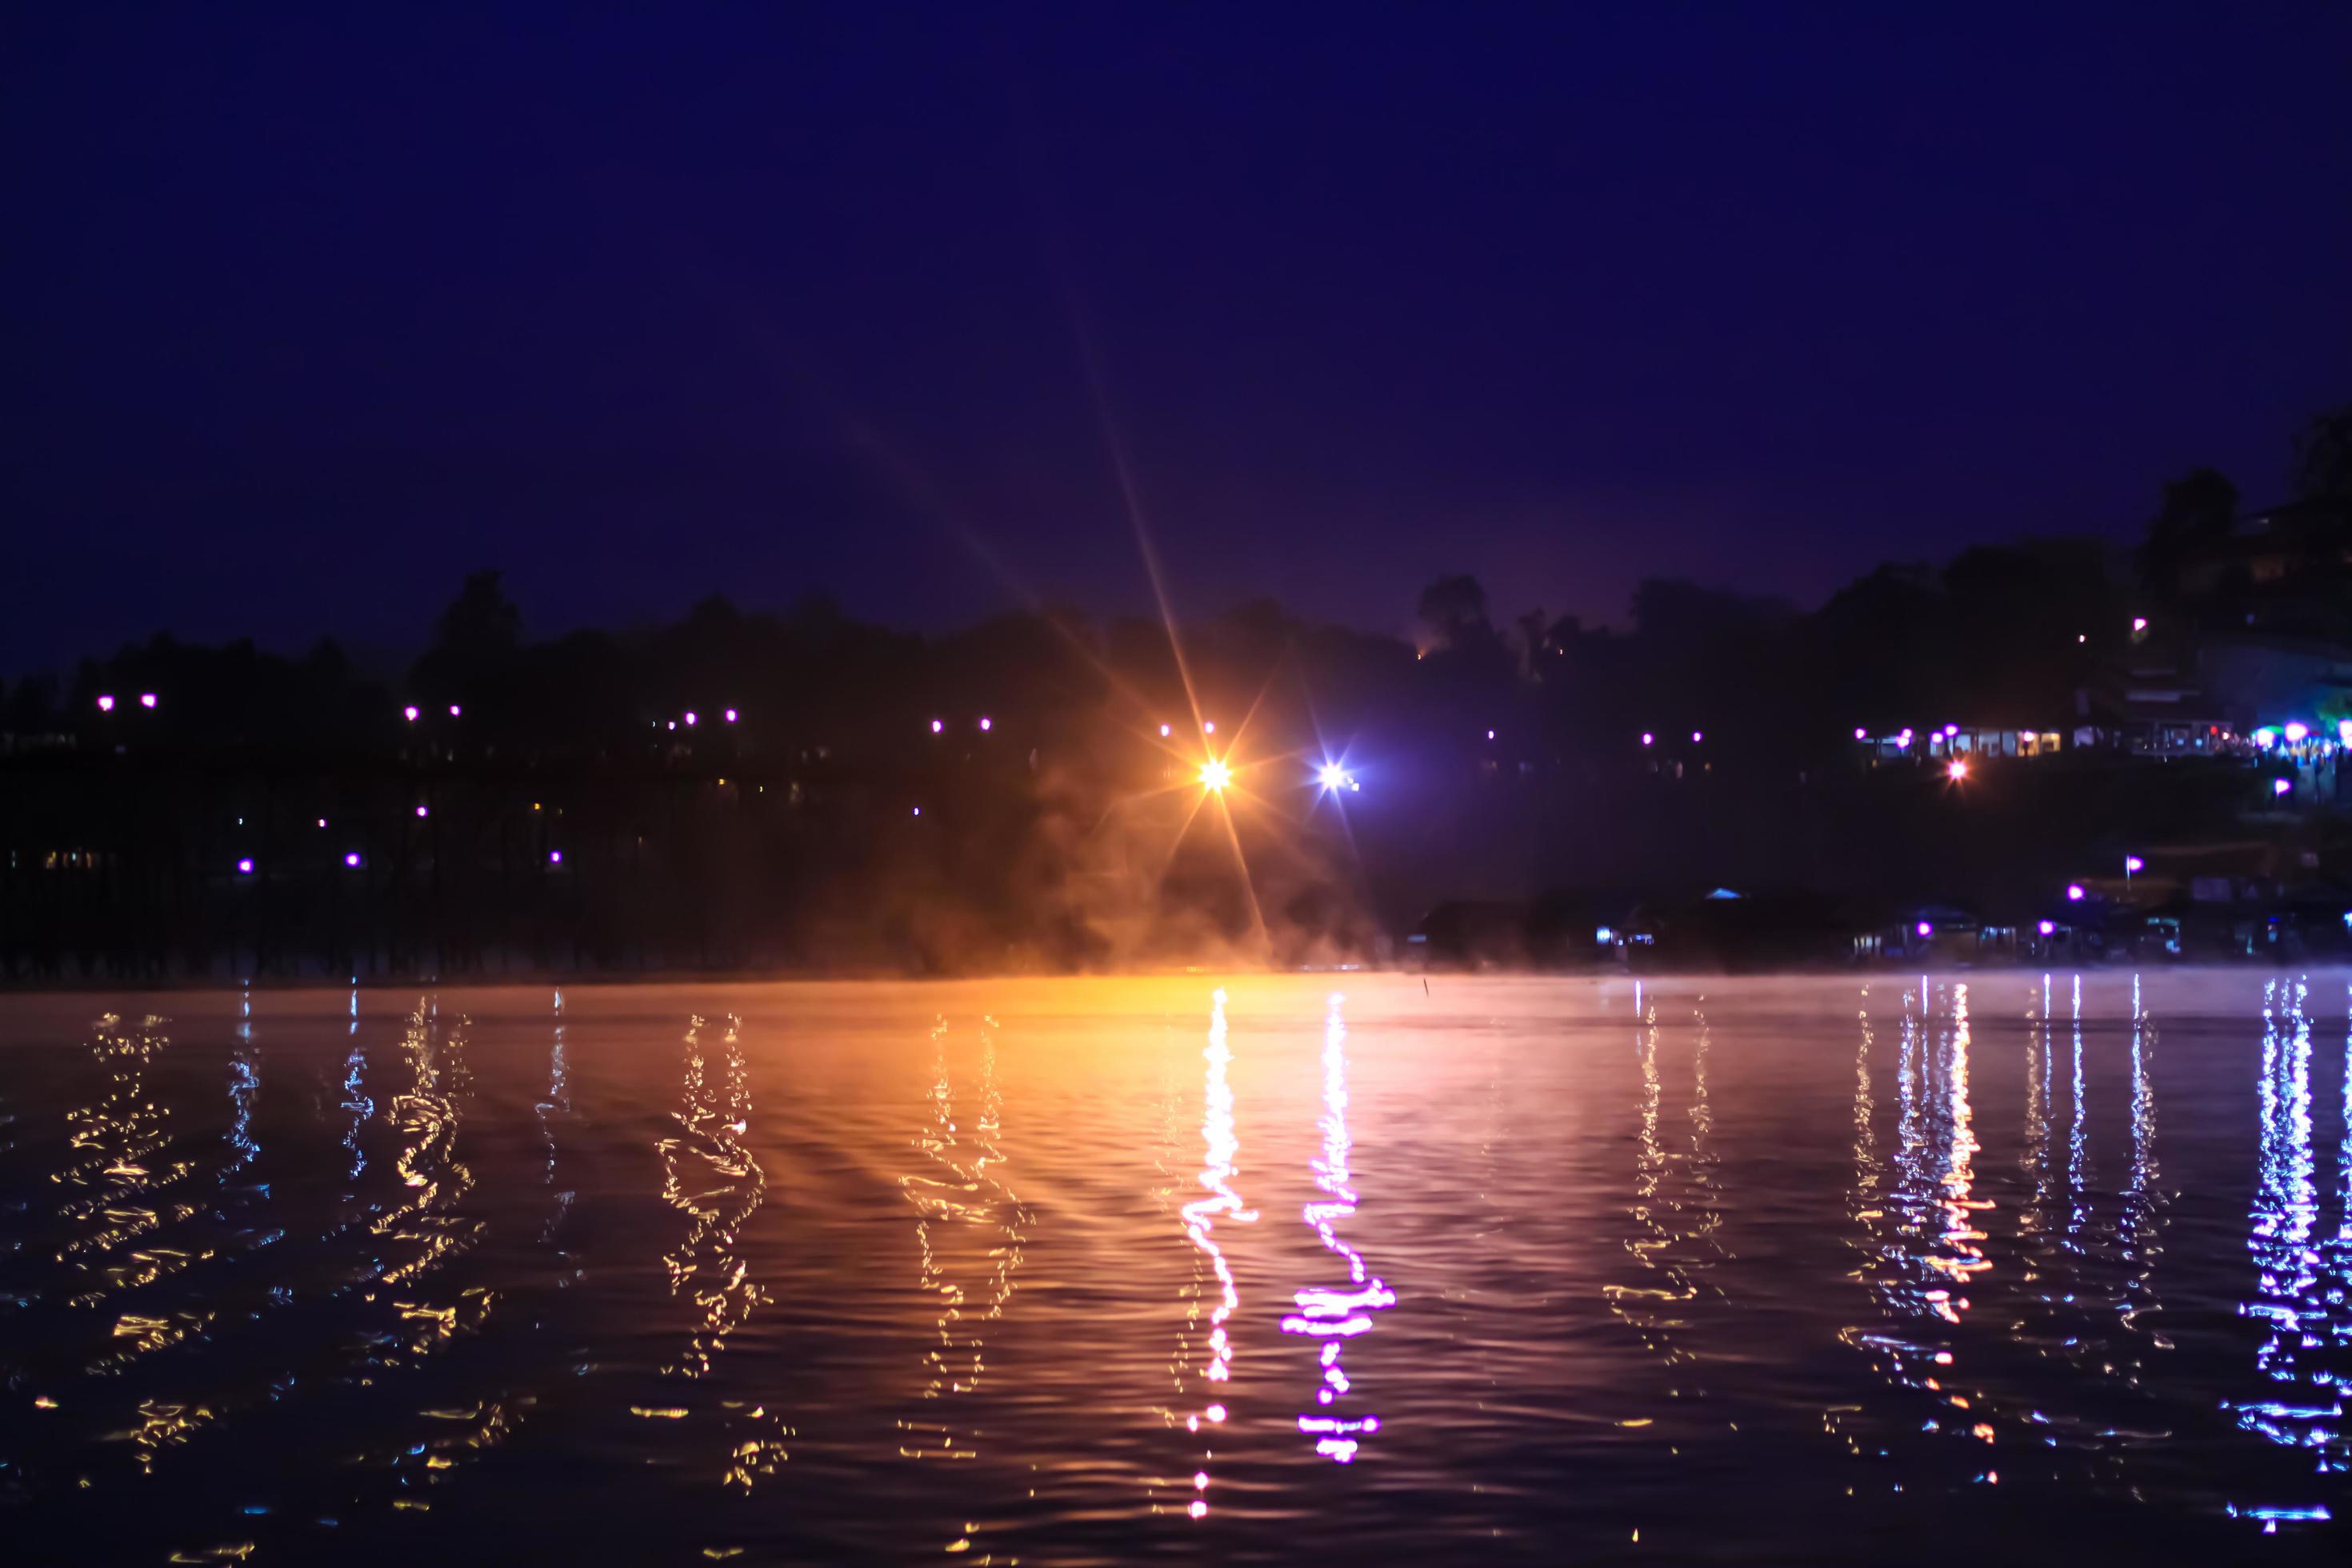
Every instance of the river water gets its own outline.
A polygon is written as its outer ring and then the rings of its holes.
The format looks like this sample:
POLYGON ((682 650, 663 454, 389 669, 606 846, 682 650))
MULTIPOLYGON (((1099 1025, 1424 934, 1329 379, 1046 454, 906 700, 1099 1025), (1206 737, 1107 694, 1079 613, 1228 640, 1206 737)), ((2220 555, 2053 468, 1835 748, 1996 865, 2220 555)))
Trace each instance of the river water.
POLYGON ((2352 1505, 2352 1255, 2345 975, 2234 971, 1655 982, 1379 976, 26 996, 0 998, 0 1530, 8 1561, 677 1562, 1297 1560, 1882 1560, 1962 1547, 2030 1562, 2073 1556, 2343 1561, 2352 1505))

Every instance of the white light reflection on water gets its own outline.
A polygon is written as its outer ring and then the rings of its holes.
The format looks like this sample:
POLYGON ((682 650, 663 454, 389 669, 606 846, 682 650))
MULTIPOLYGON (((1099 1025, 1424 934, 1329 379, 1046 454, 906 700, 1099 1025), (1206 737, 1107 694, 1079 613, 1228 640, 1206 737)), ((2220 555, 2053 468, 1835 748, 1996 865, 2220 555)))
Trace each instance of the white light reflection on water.
MULTIPOLYGON (((2147 1344, 2158 1350, 2171 1350, 2173 1344, 2152 1321, 2142 1323, 2160 1309, 2154 1277, 2162 1227, 2164 1198, 2159 1183, 2161 1172, 2156 1151, 2157 1109, 2152 1069, 2158 1034, 2143 998, 2140 975, 2132 978, 2131 1118, 2130 1163, 2119 1225, 2126 1277, 2119 1321, 2126 1331, 2146 1335, 2147 1344)), ((2128 1381, 2137 1388, 2143 1366, 2137 1352, 2132 1355, 2128 1381)))
POLYGON ((2081 975, 2073 976, 2071 1083, 2073 1111, 2068 1142, 2066 1249, 2079 1258, 2084 1253, 2087 1194, 2086 1105, 2084 1078, 2084 1040, 2082 1016, 2081 975))
MULTIPOLYGON (((352 1043, 343 1065, 342 1097, 338 1108, 349 1113, 351 1119, 341 1143, 350 1152, 351 1159, 345 1181, 355 1184, 365 1171, 367 1160, 362 1139, 362 1127, 374 1112, 374 1102, 364 1090, 366 1061, 363 1048, 359 1040, 358 991, 355 987, 352 993, 350 1021, 347 1032, 352 1043)), ((346 1201, 355 1194, 347 1192, 346 1201)))
POLYGON ((1328 1000, 1322 1059, 1323 1101, 1321 1154, 1311 1163, 1315 1182, 1327 1197, 1304 1206, 1304 1218, 1325 1248, 1346 1261, 1349 1278, 1343 1285, 1302 1289, 1294 1294, 1298 1310, 1281 1319, 1282 1331, 1318 1340, 1321 1374, 1314 1395, 1320 1410, 1299 1415, 1299 1430, 1315 1437, 1315 1451, 1342 1464, 1353 1461, 1361 1438, 1381 1429, 1379 1415, 1345 1416, 1331 1408, 1352 1389, 1342 1361, 1348 1340, 1370 1331, 1374 1322, 1368 1314, 1394 1305, 1396 1298, 1381 1279, 1369 1273, 1363 1256, 1337 1228, 1357 1212, 1358 1195, 1351 1184, 1344 995, 1334 992, 1328 1000))
POLYGON ((551 1246, 575 1197, 574 1191, 556 1188, 559 1150, 554 1123, 560 1118, 569 1122, 573 1115, 563 1018, 563 998, 560 989, 553 992, 552 1007, 554 1019, 549 1063, 549 1081, 546 1097, 533 1107, 546 1154, 544 1184, 551 1192, 549 1215, 540 1239, 551 1246))
MULTIPOLYGON (((2231 1404, 2241 1428, 2309 1457, 2315 1476, 2343 1471, 2347 1465, 2341 1387, 2327 1358, 2341 1307, 2340 1287, 2334 1314, 2322 1289, 2321 1252, 2312 1244, 2319 1211, 2313 1148, 2310 1025, 2305 982, 2276 980, 2265 984, 2261 1067, 2259 1169, 2248 1246, 2255 1269, 2255 1297, 2240 1310, 2267 1324, 2267 1337, 2255 1352, 2255 1367, 2271 1397, 2231 1404)), ((2262 1521, 2266 1532, 2282 1521, 2326 1521, 2327 1506, 2316 1500, 2231 1505, 2231 1513, 2262 1521)))
MULTIPOLYGON (((1217 1282, 1217 1296, 1209 1314, 1208 1351, 1202 1374, 1208 1396, 1202 1407, 1187 1415, 1187 1430, 1197 1434, 1223 1423, 1227 1415, 1223 1385, 1229 1383, 1233 1352, 1229 1325, 1241 1304, 1235 1277, 1214 1230, 1220 1215, 1239 1223, 1255 1222, 1258 1214, 1245 1208, 1233 1185, 1238 1146, 1234 1124, 1234 1099, 1227 1073, 1233 1058, 1227 1043, 1226 992, 1221 987, 1212 993, 1210 1026, 1202 1056, 1205 1065, 1202 1131, 1204 1162, 1197 1181, 1208 1195, 1184 1205, 1182 1212, 1189 1238, 1207 1259, 1217 1282)), ((1187 1509, 1192 1519, 1204 1518, 1209 1511, 1210 1463, 1214 1453, 1213 1430, 1193 1479, 1196 1494, 1187 1509)))
POLYGON ((259 1088, 258 1066, 255 1052, 250 991, 243 998, 241 1017, 235 1030, 236 1045, 232 1052, 229 1073, 229 1096, 232 1114, 228 1135, 232 1156, 219 1173, 219 1184, 226 1186, 254 1162, 260 1150, 252 1134, 254 1102, 259 1088))

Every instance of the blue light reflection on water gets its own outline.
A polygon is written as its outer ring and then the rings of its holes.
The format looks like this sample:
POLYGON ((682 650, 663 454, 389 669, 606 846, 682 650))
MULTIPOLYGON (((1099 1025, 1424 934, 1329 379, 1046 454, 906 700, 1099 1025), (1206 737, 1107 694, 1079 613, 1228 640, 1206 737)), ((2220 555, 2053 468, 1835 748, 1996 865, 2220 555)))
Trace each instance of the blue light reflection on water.
POLYGON ((1304 1206, 1304 1218, 1324 1248, 1346 1262, 1348 1278, 1342 1284, 1312 1286, 1295 1292, 1297 1311, 1282 1318, 1283 1332, 1307 1336, 1318 1343, 1320 1377, 1314 1392, 1318 1409, 1298 1415, 1299 1431, 1314 1437, 1314 1451, 1343 1465, 1354 1460, 1362 1438, 1381 1431, 1378 1414, 1344 1415, 1333 1408, 1353 1390, 1343 1363, 1349 1340, 1372 1331, 1371 1314, 1395 1305, 1396 1297, 1380 1277, 1370 1274, 1361 1252, 1341 1233, 1341 1225, 1357 1214, 1358 1195, 1351 1184, 1344 996, 1335 992, 1328 999, 1322 1057, 1323 1111, 1318 1122, 1323 1136, 1320 1154, 1312 1163, 1315 1184, 1326 1196, 1304 1206))
MULTIPOLYGON (((2326 1279, 2330 1259, 2314 1239, 2321 1215, 2315 1174, 2311 1076, 2313 1049, 2308 983, 2299 978, 2265 984, 2258 1102, 2260 1120, 2259 1173, 2247 1243, 2255 1271, 2253 1296, 2240 1310, 2264 1326, 2253 1363, 2267 1396, 2232 1402, 2240 1426, 2284 1447, 2308 1455, 2315 1477, 2344 1473, 2347 1466, 2342 1370, 2331 1363, 2342 1348, 2344 1282, 2326 1279)), ((2310 1497, 2232 1503, 2233 1510, 2261 1521, 2270 1531, 2281 1521, 2309 1521, 2331 1517, 2324 1500, 2310 1497)))

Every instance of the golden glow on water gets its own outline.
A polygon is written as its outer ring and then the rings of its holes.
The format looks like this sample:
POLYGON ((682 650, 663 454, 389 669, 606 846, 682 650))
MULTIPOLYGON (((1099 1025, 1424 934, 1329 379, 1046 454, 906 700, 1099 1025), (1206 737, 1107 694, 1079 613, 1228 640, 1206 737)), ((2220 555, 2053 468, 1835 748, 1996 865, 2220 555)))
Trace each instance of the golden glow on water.
MULTIPOLYGON (((1664 1126, 1664 1082, 1658 1000, 1653 992, 1637 1016, 1636 1058, 1640 1070, 1632 1203, 1625 1213, 1633 1225, 1622 1246, 1642 1270, 1632 1282, 1610 1282, 1601 1288, 1612 1310, 1664 1366, 1687 1369, 1696 1361, 1686 1341, 1696 1302, 1722 1295, 1708 1275, 1721 1258, 1711 1142, 1713 1121, 1706 1071, 1710 1033, 1703 1004, 1695 1008, 1688 1152, 1670 1148, 1664 1126)), ((1668 1392, 1678 1398, 1686 1391, 1679 1383, 1668 1392)))
POLYGON ((658 1142, 664 1171, 662 1196, 688 1221, 683 1235, 663 1259, 672 1296, 685 1299, 699 1316, 686 1343, 662 1369, 663 1374, 694 1380, 709 1375, 713 1360, 761 1301, 761 1291, 736 1251, 740 1227, 764 1198, 764 1173, 744 1142, 751 1109, 746 1068, 740 1043, 740 1020, 730 1015, 724 1022, 717 1061, 707 1058, 701 1038, 707 1021, 694 1016, 685 1036, 686 1064, 678 1110, 672 1116, 679 1130, 658 1142))
POLYGON ((459 1205, 475 1183, 471 1171, 454 1157, 460 1116, 455 1092, 461 1080, 466 1036, 463 1021, 453 1030, 440 1030, 436 1010, 422 1000, 411 1015, 400 1047, 409 1087, 394 1097, 389 1113, 404 1143, 394 1159, 394 1170, 409 1198, 372 1221, 370 1231, 395 1245, 380 1279, 384 1285, 400 1286, 432 1272, 478 1238, 480 1225, 459 1212, 459 1205))
MULTIPOLYGON (((950 1049, 954 1030, 943 1016, 932 1026, 929 1120, 919 1127, 912 1144, 929 1164, 899 1178, 902 1192, 915 1210, 920 1290, 938 1303, 934 1342, 924 1348, 922 1399, 943 1402, 930 1419, 899 1418, 899 1456, 913 1459, 968 1461, 980 1458, 980 1431, 956 1415, 960 1402, 981 1392, 987 1373, 987 1327, 1005 1314, 1023 1258, 1028 1215, 1022 1200, 1004 1179, 1003 1107, 997 1075, 997 1020, 985 1015, 979 1023, 978 1089, 970 1100, 973 1121, 968 1128, 960 1123, 950 1049)), ((943 1551, 967 1552, 982 1525, 971 1521, 943 1551)))
MULTIPOLYGON (((671 1297, 688 1303, 693 1323, 684 1342, 658 1368, 663 1377, 689 1384, 709 1378, 729 1342, 767 1299, 741 1251, 741 1231, 767 1196, 766 1173, 749 1143, 754 1109, 739 1016, 729 1013, 721 1023, 716 1052, 705 1047, 706 1018, 691 1016, 684 1038, 684 1066, 674 1131, 656 1143, 663 1165, 662 1196, 687 1223, 663 1260, 671 1297)), ((722 1486, 747 1492, 790 1457, 782 1440, 790 1430, 762 1409, 747 1414, 741 1401, 719 1400, 722 1486)), ((551 1064, 551 1106, 565 1093, 561 1026, 551 1064)), ((640 1419, 684 1419, 689 1406, 631 1406, 640 1419)))
POLYGON ((108 1076, 103 1097, 68 1114, 69 1162, 48 1179, 79 1192, 60 1203, 58 1213, 79 1228, 54 1252, 57 1261, 71 1263, 82 1288, 72 1294, 79 1304, 93 1305, 107 1296, 185 1267, 189 1255, 167 1249, 129 1253, 121 1263, 110 1260, 131 1242, 200 1212, 201 1202, 166 1200, 166 1194, 197 1167, 192 1159, 172 1157, 171 1110, 152 1098, 148 1075, 170 1044, 163 1018, 152 1016, 127 1028, 116 1014, 100 1017, 89 1045, 108 1076))

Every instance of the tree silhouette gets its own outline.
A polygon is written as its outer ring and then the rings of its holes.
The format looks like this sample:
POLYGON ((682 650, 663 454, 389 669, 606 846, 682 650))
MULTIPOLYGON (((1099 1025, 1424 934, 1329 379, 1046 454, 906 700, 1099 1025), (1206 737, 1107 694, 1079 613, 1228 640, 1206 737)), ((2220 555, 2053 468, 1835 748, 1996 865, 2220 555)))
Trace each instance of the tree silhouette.
POLYGON ((2314 416, 2295 440, 2294 489, 2299 499, 2352 500, 2352 401, 2314 416))

